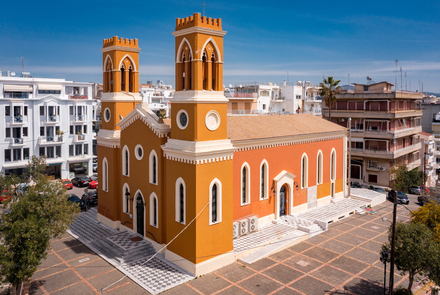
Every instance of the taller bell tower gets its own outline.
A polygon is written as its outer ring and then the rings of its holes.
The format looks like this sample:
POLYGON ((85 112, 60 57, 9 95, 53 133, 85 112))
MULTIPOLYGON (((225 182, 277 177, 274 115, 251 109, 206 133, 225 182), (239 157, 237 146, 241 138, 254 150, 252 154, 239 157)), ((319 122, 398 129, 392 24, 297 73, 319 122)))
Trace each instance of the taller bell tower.
POLYGON ((99 179, 100 185, 99 187, 101 199, 98 208, 98 220, 99 220, 113 227, 118 227, 117 220, 120 220, 118 206, 118 197, 122 189, 120 186, 121 166, 120 128, 118 125, 121 119, 131 112, 142 99, 139 93, 139 48, 137 39, 125 39, 115 36, 111 38, 103 40, 103 47, 101 50, 103 54, 103 92, 101 97, 102 123, 102 127, 97 136, 99 179))
POLYGON ((175 35, 175 64, 176 90, 171 100, 171 132, 166 144, 162 146, 165 155, 166 203, 175 205, 166 207, 166 236, 168 242, 199 214, 190 227, 168 246, 166 257, 193 274, 199 275, 232 262, 234 257, 232 238, 232 177, 233 165, 232 161, 234 149, 227 135, 227 100, 223 91, 223 36, 227 33, 222 30, 221 20, 202 16, 195 12, 192 16, 176 20, 175 35))

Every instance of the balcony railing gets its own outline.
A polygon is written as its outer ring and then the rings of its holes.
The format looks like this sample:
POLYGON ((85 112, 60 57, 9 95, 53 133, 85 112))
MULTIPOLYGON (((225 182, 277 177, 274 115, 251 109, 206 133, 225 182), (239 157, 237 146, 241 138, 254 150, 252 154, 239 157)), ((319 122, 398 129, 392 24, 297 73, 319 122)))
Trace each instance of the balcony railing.
POLYGON ((20 145, 24 144, 23 138, 11 138, 11 144, 14 145, 20 145))
POLYGON ((63 141, 63 136, 61 135, 56 135, 54 136, 43 136, 39 137, 39 144, 55 144, 62 143, 63 141))
POLYGON ((77 115, 76 117, 76 121, 85 121, 86 116, 84 115, 77 115))
POLYGON ((79 142, 87 140, 86 139, 86 138, 84 134, 80 134, 82 135, 75 135, 74 140, 75 142, 79 142))

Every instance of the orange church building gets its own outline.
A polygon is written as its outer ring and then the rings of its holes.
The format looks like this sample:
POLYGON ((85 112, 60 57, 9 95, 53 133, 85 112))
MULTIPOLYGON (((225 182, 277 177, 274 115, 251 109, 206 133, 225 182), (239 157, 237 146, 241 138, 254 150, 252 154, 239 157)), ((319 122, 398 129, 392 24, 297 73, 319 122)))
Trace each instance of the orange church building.
POLYGON ((98 219, 109 226, 138 233, 159 249, 178 236, 166 249, 165 257, 194 275, 199 275, 231 263, 235 260, 233 245, 234 232, 233 227, 236 221, 253 216, 260 225, 279 220, 281 216, 295 214, 345 196, 347 129, 312 115, 227 116, 227 100, 223 92, 223 35, 221 19, 208 18, 196 13, 192 16, 176 20, 175 37, 175 94, 171 101, 171 119, 160 119, 143 103, 139 93, 139 48, 137 39, 132 40, 115 37, 104 40, 103 51, 102 129, 98 133, 99 193, 98 219))

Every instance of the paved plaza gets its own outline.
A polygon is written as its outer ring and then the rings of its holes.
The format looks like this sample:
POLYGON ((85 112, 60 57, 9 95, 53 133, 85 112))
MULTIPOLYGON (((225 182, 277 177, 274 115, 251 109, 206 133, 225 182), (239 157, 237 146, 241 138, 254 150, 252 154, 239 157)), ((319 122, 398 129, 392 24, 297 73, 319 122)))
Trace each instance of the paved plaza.
MULTIPOLYGON (((353 215, 329 225, 330 230, 250 264, 239 261, 206 275, 185 282, 161 294, 171 295, 176 294, 312 294, 383 294, 383 265, 379 260, 381 244, 386 241, 389 222, 392 218, 392 204, 387 202, 373 208, 379 213, 372 215, 353 215), (389 221, 382 221, 384 217, 389 221)), ((123 279, 105 291, 104 294, 150 294, 133 280, 124 276, 122 272, 107 262, 82 243, 67 233, 62 239, 51 241, 52 249, 48 250, 48 257, 40 266, 32 278, 29 294, 99 294, 101 289, 123 278, 123 279)), ((395 286, 408 285, 407 277, 402 276, 395 270, 395 286)), ((408 210, 399 204, 398 221, 408 220, 408 210)), ((409 196, 411 201, 407 208, 411 210, 418 208, 415 196, 409 196)), ((128 263, 126 267, 137 267, 128 263)), ((115 236, 112 241, 118 241, 115 236)))

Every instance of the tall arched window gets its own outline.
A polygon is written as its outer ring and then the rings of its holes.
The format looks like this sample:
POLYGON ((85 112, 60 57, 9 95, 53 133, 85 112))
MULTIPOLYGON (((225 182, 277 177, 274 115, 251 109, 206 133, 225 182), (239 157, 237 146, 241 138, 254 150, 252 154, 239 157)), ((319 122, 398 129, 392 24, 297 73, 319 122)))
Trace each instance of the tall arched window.
POLYGON ((186 220, 185 215, 186 208, 185 210, 186 204, 186 189, 184 180, 180 177, 176 182, 175 189, 175 220, 180 223, 185 224, 186 220))
POLYGON ((241 175, 241 205, 245 205, 250 203, 250 169, 248 164, 246 163, 245 162, 242 166, 241 175))
POLYGON ((188 64, 188 70, 186 76, 187 74, 187 77, 189 84, 188 90, 192 90, 193 89, 192 84, 192 57, 193 56, 189 55, 188 64))
MULTIPOLYGON (((183 66, 182 73, 182 89, 185 89, 185 55, 183 52, 182 57, 182 68, 183 66)), ((176 90, 178 90, 177 88, 176 90)))
POLYGON ((266 160, 263 160, 260 166, 260 200, 262 200, 268 198, 268 184, 269 180, 268 173, 268 164, 266 160))
POLYGON ((155 193, 152 193, 150 196, 150 225, 155 226, 153 227, 158 227, 158 201, 157 197, 155 193))
POLYGON ((123 203, 123 212, 128 213, 126 214, 130 213, 130 193, 128 184, 125 183, 123 187, 123 193, 122 197, 123 203))
POLYGON ((334 181, 336 178, 336 151, 334 150, 332 150, 331 155, 330 171, 330 175, 331 181, 334 181))
POLYGON ((318 185, 323 183, 323 156, 321 151, 318 151, 317 158, 317 183, 318 185))
POLYGON ((206 51, 204 51, 202 57, 202 65, 203 83, 203 90, 206 90, 207 88, 208 69, 207 64, 207 60, 206 51))
POLYGON ((120 70, 121 74, 121 91, 125 91, 125 69, 124 65, 123 65, 120 70))
POLYGON ((123 171, 123 175, 128 176, 129 176, 129 150, 127 146, 124 146, 123 150, 122 163, 123 171))
POLYGON ((209 187, 209 224, 212 225, 218 223, 222 221, 222 187, 221 183, 218 179, 214 179, 211 183, 209 187))
POLYGON ((102 170, 103 184, 102 189, 103 187, 103 191, 108 191, 108 162, 106 158, 104 158, 102 162, 102 170))
POLYGON ((216 82, 216 69, 217 65, 216 62, 215 55, 213 52, 211 59, 212 75, 211 73, 212 80, 211 89, 216 90, 215 84, 216 82))
POLYGON ((150 183, 158 185, 158 170, 157 155, 155 151, 156 150, 152 150, 150 154, 149 161, 149 177, 150 183))
POLYGON ((301 188, 307 188, 308 184, 308 159, 306 154, 303 154, 301 162, 301 188))
POLYGON ((133 70, 131 64, 129 67, 129 92, 133 92, 133 70))

